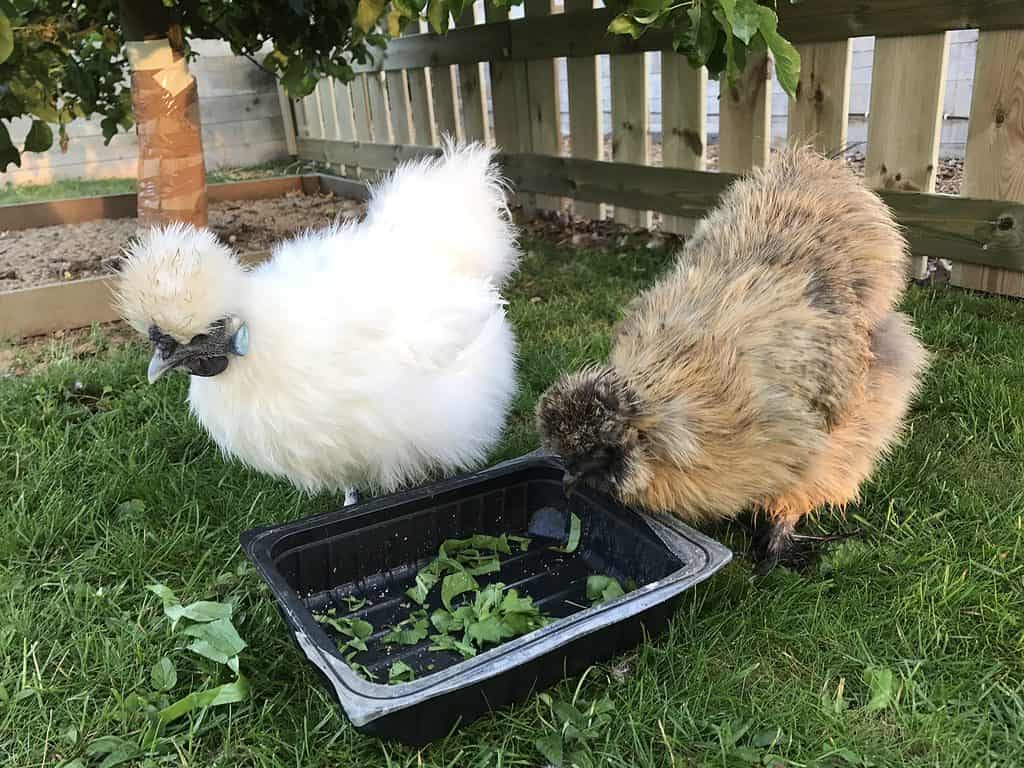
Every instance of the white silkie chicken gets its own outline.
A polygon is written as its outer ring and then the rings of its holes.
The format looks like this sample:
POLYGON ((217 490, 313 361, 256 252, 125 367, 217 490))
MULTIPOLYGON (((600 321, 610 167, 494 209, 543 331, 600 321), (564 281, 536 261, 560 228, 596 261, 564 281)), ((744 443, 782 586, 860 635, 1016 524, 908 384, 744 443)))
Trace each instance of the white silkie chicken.
POLYGON ((479 145, 447 146, 441 157, 406 164, 373 190, 365 221, 308 233, 278 246, 269 262, 249 271, 208 231, 177 225, 151 231, 128 248, 117 291, 120 314, 155 346, 147 377, 151 383, 178 366, 191 374, 188 405, 223 452, 309 492, 345 490, 348 505, 360 490, 382 494, 425 479, 434 471, 451 472, 479 464, 499 439, 515 386, 515 343, 499 289, 519 260, 502 180, 489 150, 479 145))

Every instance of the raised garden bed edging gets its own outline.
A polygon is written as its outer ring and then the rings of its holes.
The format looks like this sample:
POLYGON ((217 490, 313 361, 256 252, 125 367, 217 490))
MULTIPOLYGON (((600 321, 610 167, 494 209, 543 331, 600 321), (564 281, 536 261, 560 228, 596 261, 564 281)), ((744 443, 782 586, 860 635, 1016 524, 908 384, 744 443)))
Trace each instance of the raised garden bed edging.
MULTIPOLYGON (((113 276, 101 276, 25 288, 0 293, 0 340, 13 340, 114 321, 119 318, 112 305, 113 276)), ((0 230, 16 231, 41 227, 75 224, 106 218, 130 218, 136 215, 136 195, 110 195, 94 197, 0 206, 0 230)), ((214 201, 248 201, 282 197, 290 193, 300 192, 307 195, 331 193, 339 197, 364 199, 368 193, 364 183, 338 178, 315 174, 209 185, 209 200, 214 201)), ((259 250, 239 254, 244 263, 256 264, 268 258, 270 251, 259 250)))

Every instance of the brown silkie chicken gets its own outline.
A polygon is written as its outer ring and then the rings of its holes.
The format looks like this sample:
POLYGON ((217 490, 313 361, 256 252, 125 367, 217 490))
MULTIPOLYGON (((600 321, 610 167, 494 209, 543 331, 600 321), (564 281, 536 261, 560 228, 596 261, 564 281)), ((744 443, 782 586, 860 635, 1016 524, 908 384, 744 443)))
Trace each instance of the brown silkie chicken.
POLYGON ((691 523, 729 519, 748 509, 768 521, 755 534, 755 551, 764 570, 779 562, 797 563, 807 552, 793 540, 794 528, 803 516, 824 505, 842 507, 858 498, 859 487, 897 438, 926 363, 926 353, 912 333, 910 319, 894 310, 906 282, 907 246, 888 208, 840 161, 830 161, 804 148, 781 152, 767 167, 734 184, 685 245, 673 269, 633 301, 616 330, 608 363, 564 376, 550 387, 538 403, 537 420, 543 446, 564 458, 566 492, 580 482, 615 495, 631 506, 672 513, 691 523))

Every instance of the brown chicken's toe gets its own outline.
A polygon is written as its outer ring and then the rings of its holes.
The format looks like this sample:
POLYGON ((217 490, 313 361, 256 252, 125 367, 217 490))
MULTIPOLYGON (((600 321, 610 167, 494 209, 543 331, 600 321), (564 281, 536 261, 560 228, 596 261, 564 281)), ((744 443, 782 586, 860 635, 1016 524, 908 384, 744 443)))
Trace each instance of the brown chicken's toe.
POLYGON ((779 565, 800 572, 805 571, 816 563, 829 543, 846 539, 859 534, 859 529, 852 532, 818 536, 795 533, 795 521, 791 519, 762 519, 754 529, 751 545, 751 553, 757 575, 766 575, 779 565))

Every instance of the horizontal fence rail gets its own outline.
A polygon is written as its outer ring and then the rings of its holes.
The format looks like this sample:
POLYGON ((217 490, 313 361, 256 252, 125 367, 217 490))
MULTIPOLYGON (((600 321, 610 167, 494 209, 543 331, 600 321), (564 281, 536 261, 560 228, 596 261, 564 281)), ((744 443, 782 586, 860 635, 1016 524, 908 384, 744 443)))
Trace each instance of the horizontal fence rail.
MULTIPOLYGON (((603 8, 583 13, 563 13, 459 27, 442 36, 423 34, 391 40, 384 52, 368 63, 352 65, 356 72, 388 71, 428 66, 452 65, 504 60, 516 61, 667 50, 672 48, 672 31, 652 29, 636 40, 626 35, 610 35, 606 29, 615 14, 603 8)), ((812 1, 794 4, 779 2, 780 32, 793 43, 827 42, 862 36, 901 36, 934 33, 957 29, 1005 29, 1024 28, 1024 3, 1019 0, 934 0, 875 0, 812 1)))
MULTIPOLYGON (((739 176, 730 174, 532 154, 508 153, 498 156, 505 175, 517 191, 550 195, 652 210, 691 219, 701 217, 715 206, 721 195, 739 176)), ((953 196, 883 190, 879 192, 906 231, 913 251, 919 255, 1024 271, 1024 204, 995 200, 981 200, 953 196)), ((415 158, 440 154, 437 147, 351 143, 332 141, 301 140, 300 151, 305 158, 333 165, 357 166, 384 171, 415 158)))

